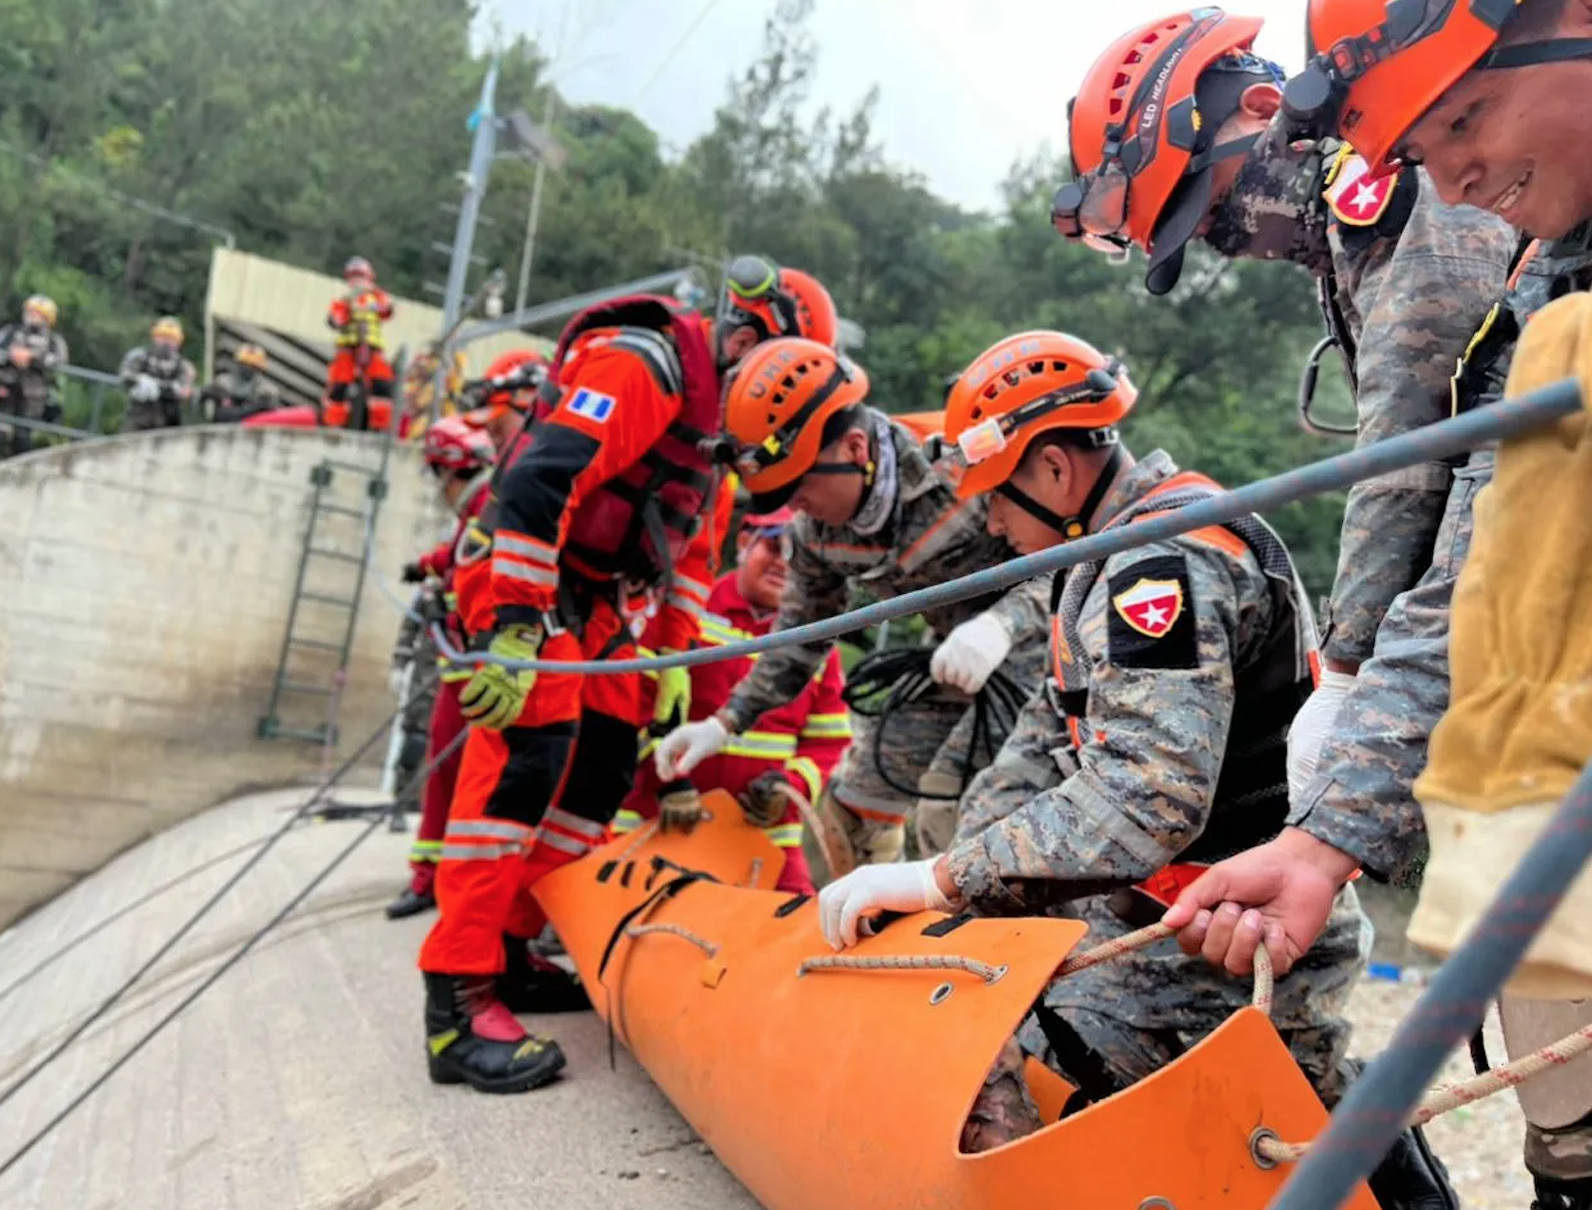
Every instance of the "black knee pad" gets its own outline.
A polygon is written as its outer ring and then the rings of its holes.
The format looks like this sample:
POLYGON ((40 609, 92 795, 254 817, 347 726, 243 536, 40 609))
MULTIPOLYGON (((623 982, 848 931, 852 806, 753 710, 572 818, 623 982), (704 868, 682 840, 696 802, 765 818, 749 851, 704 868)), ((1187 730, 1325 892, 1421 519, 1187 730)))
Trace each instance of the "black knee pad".
POLYGON ((487 817, 506 819, 531 826, 539 823, 565 772, 576 735, 576 724, 568 723, 533 728, 511 727, 502 732, 509 754, 484 812, 487 817))
POLYGON ((587 711, 582 715, 579 734, 568 775, 558 797, 558 806, 574 815, 605 825, 611 821, 620 804, 633 786, 637 759, 637 726, 605 714, 587 711))
POLYGON ((1535 1195, 1532 1210, 1592 1210, 1592 1179, 1561 1181, 1534 1175, 1535 1195))

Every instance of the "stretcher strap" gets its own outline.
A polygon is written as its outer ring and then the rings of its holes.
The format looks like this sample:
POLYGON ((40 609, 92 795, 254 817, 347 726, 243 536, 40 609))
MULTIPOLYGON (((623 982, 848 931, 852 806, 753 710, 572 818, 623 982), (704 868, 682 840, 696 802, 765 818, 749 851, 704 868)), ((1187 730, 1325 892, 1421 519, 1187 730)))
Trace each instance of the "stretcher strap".
POLYGON ((812 957, 804 960, 798 967, 797 978, 809 973, 830 970, 959 970, 977 976, 987 985, 995 983, 1008 971, 1008 967, 991 965, 961 955, 910 955, 870 957, 837 955, 812 957))
MULTIPOLYGON (((1408 1120, 1407 1126, 1421 1126, 1446 1113, 1521 1084, 1543 1072, 1561 1066, 1580 1055, 1592 1051, 1592 1024, 1587 1024, 1571 1034, 1532 1053, 1466 1081, 1441 1085, 1429 1092, 1408 1120)), ((1071 974, 1171 937, 1174 931, 1158 923, 1068 958, 1057 971, 1061 975, 1071 974)), ((1258 1131, 1250 1144, 1257 1158, 1269 1164, 1298 1162, 1309 1151, 1309 1143, 1287 1143, 1266 1131, 1258 1131)), ((1272 966, 1264 945, 1258 945, 1255 954, 1255 1007, 1270 1012, 1273 985, 1272 966)))
POLYGON ((655 934, 666 934, 679 937, 698 947, 709 957, 715 957, 718 952, 718 946, 681 925, 664 923, 631 926, 625 933, 626 937, 635 938, 655 934))
MULTIPOLYGON (((1074 974, 1128 953, 1142 949, 1174 936, 1174 931, 1162 923, 1156 923, 1101 944, 1088 950, 1069 956, 1057 969, 1058 977, 1074 974)), ((1273 1000, 1274 983, 1273 966, 1264 944, 1257 944, 1254 960, 1254 986, 1252 1005, 1269 1016, 1273 1000)))
MULTIPOLYGON (((643 901, 619 919, 604 949, 597 973, 598 982, 606 985, 604 978, 605 972, 620 939, 627 934, 632 921, 650 911, 660 903, 677 894, 687 886, 700 881, 719 881, 714 876, 704 871, 688 870, 659 886, 643 901)), ((656 864, 663 859, 654 858, 656 864)), ((673 862, 663 863, 673 867, 673 862)))
MULTIPOLYGON (((1517 1086, 1546 1071, 1561 1066, 1580 1055, 1592 1050, 1592 1023, 1530 1054, 1465 1081, 1437 1086, 1427 1095, 1408 1120, 1408 1126, 1421 1126, 1446 1113, 1517 1086)), ((1297 1162, 1309 1152, 1309 1143, 1287 1143, 1273 1136, 1256 1138, 1254 1145, 1257 1154, 1272 1163, 1297 1162)))
POLYGON ((777 787, 788 802, 794 804, 809 834, 814 837, 832 878, 838 878, 849 872, 855 864, 849 845, 832 822, 820 816, 819 810, 808 798, 787 783, 777 787))

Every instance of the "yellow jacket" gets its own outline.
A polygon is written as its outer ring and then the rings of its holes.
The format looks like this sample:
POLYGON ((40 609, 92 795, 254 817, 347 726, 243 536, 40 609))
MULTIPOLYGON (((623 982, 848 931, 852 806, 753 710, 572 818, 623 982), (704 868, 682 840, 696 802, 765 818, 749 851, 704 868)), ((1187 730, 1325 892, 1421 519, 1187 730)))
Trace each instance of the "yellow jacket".
MULTIPOLYGON (((1584 411, 1501 445, 1493 483, 1477 496, 1475 538, 1456 590, 1451 621, 1451 705, 1430 740, 1429 765, 1416 784, 1431 836, 1432 854, 1410 938, 1445 953, 1475 924, 1519 857, 1537 835, 1592 753, 1592 428, 1584 411)), ((1556 300, 1529 320, 1517 349, 1506 392, 1512 398, 1574 375, 1592 401, 1592 295, 1578 294, 1556 300)), ((1551 999, 1592 996, 1592 876, 1585 872, 1509 986, 1519 994, 1551 999)))

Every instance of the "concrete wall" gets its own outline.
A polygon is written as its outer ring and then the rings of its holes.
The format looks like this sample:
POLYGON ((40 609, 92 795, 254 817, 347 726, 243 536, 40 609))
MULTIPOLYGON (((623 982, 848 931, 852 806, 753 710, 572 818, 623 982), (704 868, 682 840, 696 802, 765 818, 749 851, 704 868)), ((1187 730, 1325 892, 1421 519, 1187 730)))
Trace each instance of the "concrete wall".
MULTIPOLYGON (((312 496, 309 472, 326 457, 373 467, 380 461, 378 439, 366 435, 226 426, 175 430, 52 449, 0 463, 0 926, 56 893, 119 851, 247 787, 295 781, 320 770, 324 751, 312 742, 255 737, 278 660, 312 496)), ((341 759, 392 710, 386 667, 400 615, 367 579, 339 721, 341 759)), ((379 513, 375 569, 392 586, 403 563, 437 540, 445 519, 415 450, 399 448, 389 469, 390 492, 379 513)), ((355 517, 332 516, 317 526, 319 545, 358 554, 364 524, 355 517)), ((357 565, 316 558, 306 587, 348 596, 357 565)), ((301 606, 308 636, 336 641, 347 614, 312 604, 301 606)), ((289 699, 279 712, 285 724, 312 727, 326 718, 327 698, 289 699)), ((335 654, 310 652, 294 656, 294 679, 329 685, 335 654)), ((367 478, 338 471, 330 499, 358 508, 367 478)))

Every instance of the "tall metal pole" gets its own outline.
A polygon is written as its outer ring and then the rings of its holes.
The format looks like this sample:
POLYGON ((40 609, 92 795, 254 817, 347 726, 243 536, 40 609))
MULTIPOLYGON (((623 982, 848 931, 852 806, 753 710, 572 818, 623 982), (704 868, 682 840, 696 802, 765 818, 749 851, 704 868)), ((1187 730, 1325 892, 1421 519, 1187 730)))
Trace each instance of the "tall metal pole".
MULTIPOLYGON (((526 306, 528 287, 533 260, 535 239, 541 209, 547 164, 546 155, 539 156, 534 176, 532 195, 528 213, 526 232, 519 271, 515 311, 523 311, 526 306)), ((542 128, 550 132, 555 115, 557 95, 555 90, 549 85, 542 118, 542 128)))
MULTIPOLYGON (((542 202, 546 170, 546 155, 541 155, 536 167, 519 272, 515 310, 519 312, 525 309, 534 252, 534 246, 542 202)), ((547 65, 550 69, 565 52, 570 6, 567 0, 561 10, 557 45, 547 65)), ((556 112, 557 93, 550 77, 546 83, 547 95, 542 118, 542 128, 551 138, 551 128, 556 112)))
POLYGON ((485 193, 496 149, 497 121, 494 107, 500 60, 494 56, 488 69, 477 108, 471 116, 474 132, 470 165, 461 202, 443 304, 443 332, 450 330, 458 319, 465 288, 481 200, 485 193))

